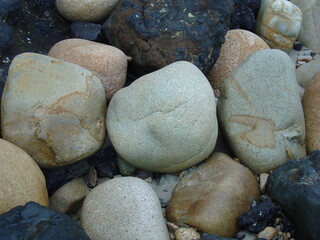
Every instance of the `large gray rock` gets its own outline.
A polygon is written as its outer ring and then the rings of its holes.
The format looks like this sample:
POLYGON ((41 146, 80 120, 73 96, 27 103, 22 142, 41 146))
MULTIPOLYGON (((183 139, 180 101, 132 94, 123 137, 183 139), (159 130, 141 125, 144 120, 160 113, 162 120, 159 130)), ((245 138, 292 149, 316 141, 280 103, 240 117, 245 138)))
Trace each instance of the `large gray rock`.
POLYGON ((320 72, 320 57, 316 58, 316 59, 305 64, 304 64, 296 69, 296 73, 297 81, 300 86, 304 88, 307 88, 310 84, 312 78, 319 72, 320 72))
POLYGON ((106 105, 104 89, 99 79, 87 70, 77 65, 35 53, 24 53, 16 57, 12 62, 2 97, 1 114, 2 120, 1 125, 3 138, 15 144, 27 152, 41 167, 50 168, 68 164, 86 157, 98 150, 102 146, 106 134, 105 125, 105 119, 106 105))
POLYGON ((107 120, 107 128, 111 141, 119 155, 130 164, 142 169, 157 172, 174 172, 185 169, 201 161, 210 155, 215 145, 217 136, 217 126, 215 102, 213 91, 208 81, 198 68, 188 62, 177 62, 157 71, 141 77, 129 86, 118 91, 113 97, 108 107, 107 120))
POLYGON ((279 50, 264 50, 255 53, 236 69, 225 82, 222 96, 219 100, 218 105, 218 114, 222 127, 235 154, 240 158, 241 162, 257 174, 265 172, 269 172, 290 159, 302 157, 306 155, 305 144, 305 126, 303 112, 298 91, 298 87, 295 75, 295 70, 288 55, 279 50))

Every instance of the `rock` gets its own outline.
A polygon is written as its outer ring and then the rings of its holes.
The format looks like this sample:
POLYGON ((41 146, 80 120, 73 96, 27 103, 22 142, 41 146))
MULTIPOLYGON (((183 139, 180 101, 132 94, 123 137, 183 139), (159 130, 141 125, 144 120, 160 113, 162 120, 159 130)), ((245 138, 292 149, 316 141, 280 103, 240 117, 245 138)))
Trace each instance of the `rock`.
POLYGON ((132 57, 135 71, 142 74, 154 71, 174 62, 183 60, 188 61, 194 64, 202 71, 206 74, 211 68, 218 57, 221 46, 224 41, 224 36, 227 32, 230 16, 233 10, 232 1, 228 0, 221 4, 219 0, 205 0, 201 1, 195 0, 176 1, 166 0, 152 0, 148 1, 140 0, 121 0, 117 6, 103 26, 103 30, 106 37, 110 44, 124 51, 127 55, 132 57))
POLYGON ((105 20, 116 6, 120 0, 56 0, 56 5, 59 12, 62 16, 71 21, 84 21, 97 22, 105 20))
POLYGON ((191 226, 203 232, 216 234, 223 237, 232 237, 238 232, 237 217, 248 210, 252 201, 258 198, 259 194, 258 184, 254 176, 249 170, 226 155, 221 153, 214 153, 204 164, 199 166, 195 171, 182 178, 175 188, 171 199, 166 210, 166 215, 168 220, 180 226, 191 226))
POLYGON ((2 53, 7 49, 9 48, 13 37, 13 29, 9 25, 5 24, 4 23, 0 21, 0 57, 2 57, 2 53))
POLYGON ((95 24, 90 22, 86 22, 76 21, 77 22, 73 22, 70 27, 71 31, 71 37, 83 39, 91 41, 97 41, 101 38, 102 34, 101 24, 95 24))
POLYGON ((184 227, 177 229, 175 232, 175 239, 178 240, 200 240, 201 237, 200 234, 193 230, 189 228, 185 228, 184 227))
POLYGON ((117 161, 118 165, 121 175, 125 176, 129 176, 134 174, 136 170, 137 169, 133 166, 129 164, 119 156, 117 156, 117 161))
POLYGON ((222 46, 221 49, 219 58, 210 71, 208 75, 208 79, 210 82, 213 89, 218 89, 221 93, 224 80, 230 75, 233 70, 234 70, 245 60, 253 53, 265 49, 269 49, 269 46, 258 36, 250 32, 245 30, 238 29, 236 30, 229 30, 225 36, 226 40, 222 46))
POLYGON ((254 53, 235 70, 231 74, 225 82, 221 97, 218 103, 218 116, 225 134, 229 143, 235 154, 245 166, 249 167, 252 171, 258 175, 261 173, 268 173, 290 159, 306 156, 305 143, 304 144, 305 133, 305 129, 303 112, 298 91, 298 86, 295 77, 295 71, 290 59, 287 54, 279 50, 268 49, 254 53))
POLYGON ((279 210, 278 206, 274 203, 272 201, 269 197, 263 197, 261 202, 251 207, 251 209, 247 212, 238 217, 237 221, 239 226, 244 229, 248 230, 250 232, 254 233, 258 233, 260 232, 267 227, 270 221, 278 214, 279 210))
POLYGON ((301 87, 306 88, 310 85, 310 82, 313 77, 319 72, 320 72, 320 57, 316 58, 316 59, 305 64, 296 69, 296 73, 297 81, 301 87))
POLYGON ((237 233, 236 237, 239 239, 244 240, 255 240, 256 238, 256 234, 253 234, 247 231, 242 231, 244 230, 240 231, 241 232, 237 233), (243 235, 243 238, 237 237, 240 236, 242 237, 243 235))
POLYGON ((49 202, 45 183, 45 179, 40 169, 34 161, 26 152, 14 145, 0 138, 0 213, 1 214, 8 211, 16 206, 23 205, 30 201, 36 202, 45 206, 48 206, 49 202))
POLYGON ((302 24, 299 36, 298 38, 300 39, 305 46, 319 53, 320 51, 320 43, 319 39, 320 39, 319 27, 320 21, 319 17, 320 9, 320 1, 318 0, 291 0, 292 3, 296 5, 301 9, 303 17, 302 18, 302 24))
POLYGON ((307 151, 309 152, 313 150, 320 150, 320 141, 319 137, 320 131, 319 129, 320 125, 320 113, 319 109, 320 99, 319 93, 320 89, 320 70, 312 79, 310 85, 306 89, 302 101, 304 112, 306 128, 306 143, 307 151))
POLYGON ((203 237, 199 240, 237 240, 239 239, 231 238, 223 238, 218 236, 214 234, 203 234, 203 237))
POLYGON ((263 238, 268 240, 272 240, 278 233, 278 230, 272 227, 266 227, 266 228, 259 233, 258 233, 257 237, 259 238, 263 238))
POLYGON ((210 85, 204 75, 193 64, 183 61, 179 61, 162 69, 139 78, 129 86, 118 91, 113 97, 108 107, 107 118, 107 128, 111 141, 119 155, 130 164, 138 168, 150 171, 167 173, 179 171, 194 165, 208 157, 215 145, 217 137, 217 126, 214 95, 210 85))
POLYGON ((44 240, 90 240, 90 239, 81 227, 67 215, 55 212, 55 211, 49 208, 45 207, 33 202, 29 202, 24 206, 19 206, 14 208, 8 212, 0 215, 0 233, 1 239, 12 239, 27 240, 31 239, 44 240))
POLYGON ((99 79, 90 72, 80 66, 35 53, 25 53, 16 57, 11 64, 8 77, 2 97, 1 122, 3 138, 17 145, 27 152, 41 167, 52 168, 68 164, 87 157, 99 149, 103 144, 106 133, 105 126, 105 117, 106 105, 103 87, 99 79))
POLYGON ((127 64, 128 58, 122 51, 112 46, 81 39, 66 39, 54 45, 49 52, 48 55, 55 58, 77 64, 87 69, 100 79, 104 87, 107 101, 109 101, 115 93, 117 91, 124 86, 127 72, 127 64))
POLYGON ((264 192, 265 194, 267 181, 269 174, 263 173, 261 175, 260 173, 259 180, 260 178, 259 185, 260 190, 263 194, 264 192))
POLYGON ((83 179, 79 178, 72 180, 58 189, 50 198, 50 208, 58 212, 65 213, 70 213, 80 207, 84 199, 89 192, 89 189, 83 179))
POLYGON ((296 239, 303 240, 319 240, 320 230, 317 223, 319 218, 320 210, 320 204, 319 200, 320 196, 320 185, 319 187, 320 179, 319 175, 320 169, 320 151, 312 151, 310 155, 302 159, 289 161, 278 168, 273 172, 269 176, 267 189, 270 197, 278 203, 286 214, 291 218, 297 229, 297 234, 296 239))
POLYGON ((161 210, 160 204, 157 196, 148 183, 138 178, 130 177, 121 177, 106 182, 94 188, 88 195, 83 203, 81 223, 83 227, 91 239, 98 239, 103 240, 107 239, 120 240, 142 239, 155 240, 169 240, 169 234, 161 210))
POLYGON ((240 0, 233 0, 234 4, 234 11, 231 16, 230 21, 229 28, 232 29, 244 29, 253 32, 256 23, 256 19, 259 11, 260 5, 260 0, 248 0, 244 1, 240 0))
POLYGON ((261 0, 261 4, 256 24, 255 33, 262 37, 269 45, 272 48, 276 48, 288 52, 293 48, 294 41, 296 40, 298 36, 300 31, 302 18, 302 14, 299 8, 295 5, 289 1, 283 0, 261 0))
POLYGON ((20 2, 20 0, 1 0, 0 11, 0 20, 5 18, 9 12, 13 11, 17 8, 19 8, 20 2))

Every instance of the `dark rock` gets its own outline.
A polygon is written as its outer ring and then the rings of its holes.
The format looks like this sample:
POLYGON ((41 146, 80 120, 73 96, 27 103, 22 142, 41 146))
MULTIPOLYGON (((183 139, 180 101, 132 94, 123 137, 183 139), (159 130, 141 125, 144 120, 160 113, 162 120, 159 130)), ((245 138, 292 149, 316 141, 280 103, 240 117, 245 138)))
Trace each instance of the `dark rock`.
POLYGON ((260 0, 245 0, 247 1, 239 0, 233 0, 234 4, 234 11, 231 16, 229 25, 230 29, 243 29, 254 32, 253 31, 256 23, 256 19, 259 11, 260 5, 260 0))
POLYGON ((267 190, 270 197, 276 201, 281 206, 283 210, 291 219, 295 225, 297 230, 297 234, 296 239, 301 240, 315 240, 319 239, 320 233, 319 223, 320 209, 320 175, 319 177, 320 169, 320 151, 312 151, 310 155, 302 159, 289 161, 282 165, 269 175, 267 186, 267 190))
POLYGON ((59 213, 47 207, 44 207, 34 202, 30 202, 23 206, 19 206, 12 209, 8 212, 0 215, 0 239, 3 240, 73 240, 75 239, 80 240, 88 240, 90 239, 78 223, 75 222, 72 218, 65 214, 59 213))
POLYGON ((299 42, 295 42, 293 47, 295 51, 296 50, 297 51, 301 51, 303 47, 303 44, 299 42))
POLYGON ((1 57, 3 52, 10 47, 10 44, 12 40, 13 36, 13 28, 8 25, 0 21, 0 57, 1 57))
POLYGON ((16 10, 19 6, 21 1, 19 0, 0 0, 0 19, 4 20, 10 12, 12 12, 16 10))
POLYGON ((233 10, 233 4, 231 0, 224 1, 222 5, 220 0, 188 0, 182 1, 160 0, 121 0, 117 6, 103 26, 103 31, 110 44, 120 49, 133 58, 132 64, 135 66, 135 70, 141 74, 153 71, 161 68, 173 62, 181 60, 185 60, 193 63, 202 71, 206 73, 210 70, 217 59, 228 27, 230 16, 233 10))
POLYGON ((71 24, 71 37, 75 38, 79 38, 88 40, 93 41, 99 41, 102 35, 101 25, 99 24, 92 23, 88 22, 84 22, 76 21, 71 24))
POLYGON ((256 206, 251 206, 251 209, 247 212, 239 216, 237 220, 238 224, 241 228, 245 229, 250 232, 254 233, 258 233, 264 229, 266 227, 267 227, 271 220, 278 214, 279 210, 278 206, 274 203, 272 202, 271 198, 267 197, 263 197, 261 202, 255 205, 256 206))
POLYGON ((204 233, 203 235, 202 233, 202 236, 200 240, 237 240, 239 239, 229 238, 223 238, 218 236, 214 234, 208 234, 204 233))

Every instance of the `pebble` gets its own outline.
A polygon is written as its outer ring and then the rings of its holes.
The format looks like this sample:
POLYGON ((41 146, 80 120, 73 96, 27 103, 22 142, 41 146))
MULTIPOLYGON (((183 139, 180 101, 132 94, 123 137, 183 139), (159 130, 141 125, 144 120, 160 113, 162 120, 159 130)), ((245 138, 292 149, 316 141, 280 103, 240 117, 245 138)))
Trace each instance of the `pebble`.
POLYGON ((266 187, 269 174, 265 173, 261 173, 259 177, 259 185, 260 191, 264 194, 266 190, 266 187))
POLYGON ((189 228, 185 228, 184 227, 177 229, 175 232, 175 239, 178 240, 200 240, 201 237, 200 234, 193 230, 189 228))
POLYGON ((268 240, 272 240, 278 233, 278 230, 272 227, 267 227, 256 235, 258 236, 256 237, 260 238, 264 238, 268 240))
POLYGON ((74 38, 78 38, 87 40, 92 41, 98 41, 102 36, 102 31, 101 26, 102 25, 89 22, 76 21, 72 23, 70 27, 71 33, 71 37, 74 38))

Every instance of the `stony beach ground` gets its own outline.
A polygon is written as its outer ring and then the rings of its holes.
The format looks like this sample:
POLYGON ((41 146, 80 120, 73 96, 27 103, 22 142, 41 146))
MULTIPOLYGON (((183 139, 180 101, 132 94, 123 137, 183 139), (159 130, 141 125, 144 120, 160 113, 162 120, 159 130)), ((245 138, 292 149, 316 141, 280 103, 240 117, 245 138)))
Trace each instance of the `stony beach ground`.
POLYGON ((200 0, 173 1, 169 0, 76 0, 0 0, 0 84, 1 106, 0 173, 0 239, 53 239, 134 240, 318 240, 320 235, 319 221, 320 211, 320 157, 319 106, 320 70, 319 1, 293 0, 200 0))

